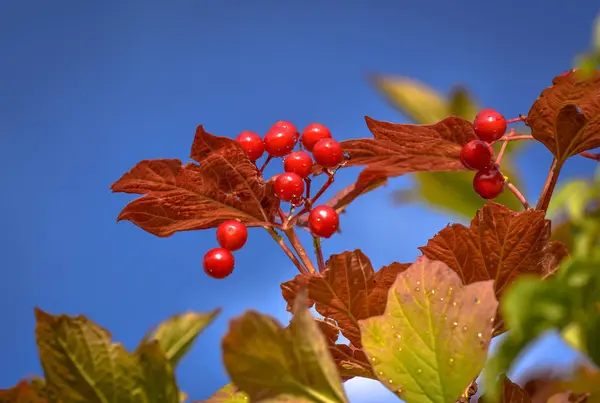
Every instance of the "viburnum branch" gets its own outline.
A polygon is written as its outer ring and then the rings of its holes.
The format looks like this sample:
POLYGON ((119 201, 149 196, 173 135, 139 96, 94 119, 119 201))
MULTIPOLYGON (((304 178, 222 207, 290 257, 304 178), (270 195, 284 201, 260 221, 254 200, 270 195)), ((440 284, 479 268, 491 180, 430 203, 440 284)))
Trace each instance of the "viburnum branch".
MULTIPOLYGON (((508 141, 504 141, 499 152, 496 161, 496 165, 500 165, 503 155, 507 147, 508 143, 508 141)), ((505 138, 509 138, 514 137, 516 133, 514 129, 511 129, 509 133, 505 135, 505 138)))
POLYGON ((305 197, 306 199, 310 199, 311 189, 311 185, 312 181, 311 178, 307 177, 303 180, 305 180, 306 188, 305 197))
POLYGON ((286 245, 281 236, 273 228, 265 226, 265 229, 282 249, 288 257, 294 264, 297 268, 299 272, 305 274, 309 272, 298 259, 294 254, 290 248, 286 245))
POLYGON ((313 235, 313 243, 316 257, 317 257, 318 268, 319 272, 320 273, 324 272, 325 268, 325 264, 323 254, 322 252, 320 238, 318 237, 313 235))
POLYGON ((582 153, 579 153, 580 156, 594 160, 600 162, 600 153, 580 152, 582 153))
POLYGON ((269 155, 264 162, 260 169, 259 168, 259 173, 262 175, 265 169, 268 164, 272 159, 272 157, 273 156, 269 155))
POLYGON ((317 193, 312 199, 308 199, 305 201, 305 205, 303 209, 295 215, 289 217, 284 226, 285 227, 290 227, 294 225, 294 224, 300 216, 310 211, 313 205, 334 182, 334 177, 335 171, 327 171, 328 179, 317 193))
POLYGON ((519 117, 507 120, 506 123, 509 124, 515 123, 520 121, 524 121, 528 118, 527 117, 521 114, 519 114, 519 117))
POLYGON ((535 209, 546 211, 549 205, 555 186, 556 186, 562 165, 557 163, 558 161, 555 157, 552 162, 551 166, 538 202, 535 209))
POLYGON ((293 227, 288 228, 284 229, 284 233, 285 233, 290 243, 298 255, 300 259, 304 265, 310 273, 316 273, 316 270, 312 262, 297 235, 293 227))
POLYGON ((520 202, 526 211, 527 210, 531 207, 530 206, 525 197, 518 189, 515 185, 507 181, 505 183, 506 188, 508 188, 517 198, 520 202))
POLYGON ((514 136, 506 137, 506 136, 499 139, 495 142, 491 144, 493 144, 497 142, 508 142, 522 140, 535 140, 533 136, 529 135, 512 135, 514 136))

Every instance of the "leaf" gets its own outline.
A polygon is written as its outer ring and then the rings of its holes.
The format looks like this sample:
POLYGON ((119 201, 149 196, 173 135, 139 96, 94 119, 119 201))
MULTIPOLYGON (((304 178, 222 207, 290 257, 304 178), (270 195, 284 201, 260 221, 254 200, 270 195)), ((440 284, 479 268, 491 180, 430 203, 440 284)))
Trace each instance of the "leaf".
POLYGON ((494 295, 493 280, 463 286, 459 276, 444 263, 421 257, 405 271, 399 274, 389 292, 385 314, 360 321, 363 346, 380 381, 408 403, 424 402, 443 403, 456 401, 478 375, 484 365, 498 303, 494 295))
MULTIPOLYGON (((530 403, 532 402, 531 398, 528 393, 515 383, 514 383, 505 375, 501 375, 499 380, 502 384, 502 386, 500 398, 500 402, 505 403, 530 403)), ((485 394, 479 399, 479 403, 486 403, 486 396, 485 394)))
POLYGON ((369 259, 361 250, 332 255, 326 263, 326 270, 321 274, 299 274, 292 280, 281 284, 283 297, 287 302, 289 311, 297 297, 298 291, 306 285, 309 300, 314 302, 316 311, 321 315, 336 321, 343 335, 357 348, 361 348, 361 339, 358 320, 380 315, 384 312, 388 289, 393 283, 398 274, 410 265, 395 262, 375 272, 369 259))
POLYGON ((594 26, 592 43, 592 47, 594 51, 600 53, 600 14, 598 14, 594 22, 594 26))
POLYGON ((369 129, 375 137, 371 139, 354 139, 341 142, 344 152, 350 156, 345 166, 368 166, 359 176, 359 182, 373 178, 394 177, 413 172, 434 171, 459 171, 466 170, 459 159, 461 147, 467 142, 476 138, 472 124, 464 119, 456 117, 450 117, 432 125, 419 125, 397 124, 379 121, 365 117, 369 129))
POLYGON ((249 401, 248 395, 242 392, 234 385, 230 383, 226 385, 220 389, 208 399, 205 400, 201 403, 248 403, 249 401))
POLYGON ((174 316, 161 323, 153 333, 150 339, 157 340, 174 367, 175 367, 192 346, 195 341, 204 328, 210 324, 221 311, 219 308, 209 313, 188 312, 183 314, 174 316))
POLYGON ((146 195, 129 203, 119 215, 118 221, 128 220, 150 233, 160 237, 168 237, 176 232, 212 228, 229 219, 240 220, 250 227, 263 226, 274 218, 279 206, 279 201, 272 189, 273 181, 263 182, 255 165, 250 161, 241 147, 236 141, 225 137, 214 136, 204 131, 203 127, 199 126, 193 143, 191 157, 200 164, 189 163, 184 165, 177 159, 143 160, 111 186, 111 191, 146 195))
POLYGON ((557 165, 561 166, 570 157, 584 151, 600 147, 600 102, 598 95, 600 88, 600 73, 597 69, 590 79, 581 80, 574 71, 555 77, 552 86, 545 89, 532 106, 528 114, 526 123, 531 129, 533 137, 544 144, 557 159, 557 165))
POLYGON ((562 387, 571 391, 576 394, 587 395, 587 403, 600 403, 600 371, 591 367, 583 366, 579 366, 575 371, 574 375, 571 380, 562 382, 562 387))
POLYGON ((429 240, 426 246, 419 248, 426 257, 443 262, 459 274, 465 284, 493 279, 495 283, 496 296, 500 297, 505 287, 512 282, 520 275, 525 273, 543 275, 551 274, 568 252, 562 243, 550 241, 550 221, 545 219, 543 211, 529 210, 517 213, 497 203, 489 202, 475 216, 468 227, 461 224, 449 225, 429 240))
POLYGON ((248 394, 251 401, 285 401, 330 403, 347 401, 336 367, 328 350, 327 342, 308 310, 304 306, 307 302, 299 297, 294 307, 294 315, 289 326, 285 330, 274 318, 250 311, 238 318, 231 321, 229 330, 222 342, 224 364, 233 382, 242 391, 248 394))
POLYGON ((446 99, 444 96, 428 86, 415 80, 404 77, 395 77, 374 75, 370 78, 372 83, 379 91, 394 107, 411 120, 421 123, 427 124, 436 122, 449 115, 449 110, 446 99))
POLYGON ((70 317, 66 315, 54 316, 36 308, 36 338, 41 362, 48 388, 68 403, 107 403, 116 401, 123 403, 143 401, 142 381, 143 375, 135 357, 127 352, 121 344, 111 342, 110 333, 83 316, 70 317))
MULTIPOLYGON (((449 115, 463 118, 473 122, 480 108, 476 103, 467 89, 463 87, 455 87, 451 92, 449 102, 449 115)), ((431 123, 429 122, 423 122, 419 121, 416 123, 431 123)))
POLYGON ((172 366, 160 345, 158 341, 150 341, 139 346, 137 352, 138 360, 141 366, 144 376, 144 383, 147 399, 144 403, 180 403, 181 398, 172 366))
POLYGON ((32 386, 27 381, 23 380, 13 387, 9 389, 0 389, 0 403, 48 403, 48 400, 44 397, 40 396, 32 386))

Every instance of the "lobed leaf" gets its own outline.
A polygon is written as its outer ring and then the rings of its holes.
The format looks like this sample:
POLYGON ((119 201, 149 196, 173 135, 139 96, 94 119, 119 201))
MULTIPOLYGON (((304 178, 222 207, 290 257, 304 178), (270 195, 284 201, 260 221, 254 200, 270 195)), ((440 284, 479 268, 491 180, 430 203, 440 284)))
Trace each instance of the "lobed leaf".
POLYGON ((325 403, 348 402, 342 386, 340 376, 328 350, 327 342, 305 305, 306 301, 299 297, 294 307, 294 315, 289 326, 285 329, 273 318, 251 311, 238 318, 231 321, 229 330, 222 342, 224 363, 233 383, 249 396, 251 401, 264 402, 320 402, 325 403))
MULTIPOLYGON (((501 385, 500 392, 500 398, 499 402, 504 403, 531 403, 532 400, 528 393, 524 390, 518 385, 510 380, 506 375, 501 375, 498 381, 501 385)), ((485 394, 479 399, 479 403, 486 403, 486 396, 485 394)))
POLYGON ((568 158, 581 152, 600 147, 600 99, 598 95, 600 91, 600 72, 596 68, 589 79, 581 79, 575 71, 554 78, 553 85, 545 89, 534 103, 529 111, 526 123, 531 129, 533 137, 544 144, 555 157, 560 167, 568 158))
POLYGON ((359 321, 361 329, 363 347, 379 380, 388 388, 408 403, 425 402, 444 403, 456 401, 478 375, 485 362, 488 346, 492 336, 493 322, 498 305, 492 280, 463 286, 460 277, 444 263, 422 257, 400 274, 390 289, 384 314, 359 321))
POLYGON ((306 286, 310 307, 314 303, 316 311, 322 316, 335 320, 343 335, 357 348, 361 348, 361 338, 358 320, 383 314, 388 290, 399 273, 407 268, 410 264, 401 264, 396 262, 375 272, 369 259, 360 249, 355 251, 332 255, 326 263, 326 270, 320 274, 299 274, 292 280, 281 284, 283 297, 288 302, 288 311, 292 307, 300 289, 306 286))
POLYGON ((144 376, 144 387, 147 399, 143 403, 180 403, 181 398, 172 365, 169 360, 158 341, 149 341, 139 346, 136 353, 144 376))
POLYGON ((28 381, 23 380, 16 385, 9 389, 0 389, 0 403, 48 403, 47 399, 39 394, 37 392, 28 381))
POLYGON ((197 129, 190 157, 200 164, 189 163, 184 165, 177 159, 143 160, 111 186, 111 191, 146 195, 129 203, 119 215, 118 221, 128 220, 148 232, 161 237, 168 237, 176 232, 212 228, 229 219, 237 219, 249 226, 263 226, 274 218, 280 203, 272 189, 272 181, 264 182, 258 172, 257 168, 249 159, 239 144, 232 139, 211 135, 200 126, 197 129))
POLYGON ((248 403, 249 401, 248 395, 242 392, 234 385, 230 383, 226 385, 220 389, 214 394, 209 398, 201 402, 203 403, 248 403))

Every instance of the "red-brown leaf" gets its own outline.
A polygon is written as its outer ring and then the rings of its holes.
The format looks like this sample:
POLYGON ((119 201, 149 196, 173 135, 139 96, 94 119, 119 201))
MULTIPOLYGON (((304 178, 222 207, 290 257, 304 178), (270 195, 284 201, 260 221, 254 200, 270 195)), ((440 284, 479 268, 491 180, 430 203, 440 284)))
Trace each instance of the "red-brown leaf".
POLYGON ((148 232, 161 237, 167 237, 176 232, 212 228, 229 219, 237 219, 249 226, 261 226, 273 220, 280 203, 272 190, 272 181, 265 183, 259 176, 256 167, 247 157, 240 145, 232 139, 210 135, 199 126, 193 143, 191 157, 200 164, 189 163, 184 165, 177 159, 143 160, 111 186, 111 191, 146 195, 129 203, 119 215, 118 221, 128 220, 148 232))
POLYGON ((47 403, 47 399, 39 395, 29 382, 23 380, 13 387, 9 389, 0 389, 0 403, 47 403))
POLYGON ((600 147, 600 71, 596 71, 590 79, 581 79, 575 71, 554 78, 553 85, 545 89, 532 106, 528 114, 527 124, 531 129, 532 136, 546 146, 555 155, 560 165, 569 157, 584 151, 600 147))
MULTIPOLYGON (((499 382, 502 382, 501 397, 500 403, 530 403, 532 402, 530 397, 520 386, 513 382, 504 375, 502 375, 499 380, 499 382)), ((485 393, 479 400, 480 403, 485 403, 486 399, 485 393)))
POLYGON ((334 319, 337 323, 343 335, 356 347, 360 348, 361 344, 359 327, 357 321, 373 316, 381 315, 384 311, 387 298, 387 292, 399 273, 407 268, 410 264, 401 264, 396 262, 375 272, 367 256, 360 249, 331 256, 326 264, 327 268, 322 274, 298 275, 295 279, 281 284, 282 293, 290 311, 298 291, 306 283, 309 299, 314 301, 316 311, 324 317, 334 319))
POLYGON ((517 276, 523 273, 545 275, 553 272, 561 260, 569 254, 562 243, 550 241, 551 230, 550 221, 545 219, 544 211, 529 210, 517 213, 497 203, 490 202, 477 212, 469 227, 459 224, 449 225, 429 240, 426 246, 420 248, 423 254, 430 259, 442 261, 459 274, 465 284, 494 279, 496 294, 499 297, 506 286, 515 280, 517 276))

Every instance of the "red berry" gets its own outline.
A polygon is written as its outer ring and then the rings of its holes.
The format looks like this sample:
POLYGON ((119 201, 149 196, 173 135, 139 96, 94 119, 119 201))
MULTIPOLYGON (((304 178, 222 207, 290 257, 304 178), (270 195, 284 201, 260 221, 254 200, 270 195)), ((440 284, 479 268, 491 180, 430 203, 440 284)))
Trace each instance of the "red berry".
POLYGON ((220 224, 216 232, 216 238, 221 247, 231 251, 235 251, 241 249, 247 241, 248 233, 246 226, 242 223, 236 220, 229 220, 220 224))
POLYGON ((203 262, 204 271, 211 277, 217 279, 221 279, 225 278, 231 274, 234 268, 235 260, 233 254, 225 248, 214 248, 205 254, 203 262))
POLYGON ((316 236, 324 238, 330 238, 337 230, 339 226, 339 217, 337 212, 332 208, 325 205, 315 207, 310 213, 308 220, 310 231, 316 236))
POLYGON ((474 128, 475 132, 480 139, 489 143, 497 140, 505 134, 507 126, 507 122, 503 115, 502 115, 493 109, 489 108, 481 110, 474 120, 474 128))
POLYGON ((287 202, 293 201, 297 203, 304 193, 304 181, 299 175, 289 172, 284 172, 286 173, 279 174, 275 180, 274 187, 275 194, 279 197, 280 200, 287 202))
POLYGON ((503 191, 505 180, 497 165, 480 170, 474 176, 473 183, 474 190, 484 199, 492 199, 497 197, 503 191))
POLYGON ((460 152, 460 160, 467 169, 480 170, 491 166, 492 164, 493 153, 490 145, 480 140, 473 140, 463 146, 460 152))
POLYGON ((289 172, 295 173, 303 178, 307 177, 311 172, 313 164, 312 157, 307 152, 301 151, 293 152, 286 157, 284 161, 284 171, 289 172))
POLYGON ((316 143, 320 140, 326 138, 332 138, 331 133, 329 129, 325 126, 319 123, 311 123, 303 130, 302 134, 301 141, 306 150, 311 151, 316 143))
POLYGON ((264 140, 265 148, 268 154, 273 157, 281 157, 290 153, 296 144, 296 139, 293 133, 287 129, 274 126, 266 133, 264 140))
POLYGON ((261 137, 257 134, 253 132, 249 131, 242 131, 235 139, 242 147, 245 151, 251 161, 255 161, 259 159, 263 154, 265 150, 265 146, 261 137))
POLYGON ((301 135, 295 125, 290 122, 286 121, 278 121, 272 126, 272 130, 274 128, 281 128, 286 130, 290 132, 294 135, 296 143, 301 135))
POLYGON ((341 162, 343 157, 342 148, 339 142, 331 138, 325 138, 320 140, 316 143, 312 149, 313 156, 316 162, 326 168, 332 168, 338 166, 341 162))

